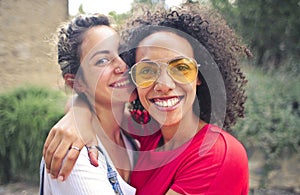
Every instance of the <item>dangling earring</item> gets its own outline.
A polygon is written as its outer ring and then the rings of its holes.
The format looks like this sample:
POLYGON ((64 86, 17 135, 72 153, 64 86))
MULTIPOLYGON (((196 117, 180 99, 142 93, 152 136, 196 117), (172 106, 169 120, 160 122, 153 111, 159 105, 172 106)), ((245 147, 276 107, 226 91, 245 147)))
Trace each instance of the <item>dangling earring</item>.
POLYGON ((135 121, 140 124, 147 124, 151 119, 151 118, 148 111, 143 107, 139 99, 135 99, 137 100, 132 101, 129 106, 128 108, 131 115, 131 116, 134 120, 135 121))

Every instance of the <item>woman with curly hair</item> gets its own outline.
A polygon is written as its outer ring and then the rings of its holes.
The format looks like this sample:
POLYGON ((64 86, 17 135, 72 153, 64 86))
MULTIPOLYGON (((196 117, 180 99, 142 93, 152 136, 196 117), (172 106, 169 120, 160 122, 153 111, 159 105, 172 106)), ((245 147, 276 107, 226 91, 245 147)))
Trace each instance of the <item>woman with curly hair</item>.
MULTIPOLYGON (((246 153, 243 147, 236 139, 223 129, 230 131, 238 118, 244 115, 245 89, 246 80, 237 63, 238 55, 244 53, 248 54, 247 49, 240 45, 234 34, 222 20, 210 19, 200 15, 207 12, 194 8, 186 7, 181 9, 149 13, 144 16, 132 21, 123 34, 126 43, 125 56, 126 62, 131 66, 130 73, 133 81, 137 88, 139 100, 134 101, 130 107, 134 120, 125 119, 122 128, 127 131, 140 142, 140 150, 138 159, 131 176, 130 184, 137 188, 137 194, 248 194, 248 162, 246 153), (133 121, 144 122, 150 121, 158 121, 159 128, 146 124, 139 125, 133 121), (152 119, 139 120, 137 116, 143 117, 144 109, 149 112, 152 119)), ((62 139, 58 135, 55 139, 62 139)))

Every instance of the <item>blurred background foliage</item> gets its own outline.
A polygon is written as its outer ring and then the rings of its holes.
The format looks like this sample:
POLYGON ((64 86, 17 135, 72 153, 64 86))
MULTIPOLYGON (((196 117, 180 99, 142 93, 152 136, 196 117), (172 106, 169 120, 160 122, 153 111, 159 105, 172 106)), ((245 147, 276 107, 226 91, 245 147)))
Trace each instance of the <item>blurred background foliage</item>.
MULTIPOLYGON (((281 161, 294 155, 300 154, 300 138, 299 134, 300 118, 300 111, 299 107, 300 97, 300 93, 299 76, 290 76, 290 74, 286 72, 279 72, 267 73, 254 66, 247 66, 243 68, 248 80, 247 93, 248 98, 246 104, 245 118, 241 119, 234 127, 234 135, 244 144, 250 160, 253 154, 253 153, 258 151, 263 154, 262 170, 259 172, 260 177, 258 182, 260 187, 267 188, 269 182, 270 184, 271 171, 281 169, 281 161)), ((284 185, 284 181, 282 181, 282 185, 284 185)))
POLYGON ((249 47, 254 55, 254 60, 250 64, 244 65, 244 70, 249 81, 247 91, 248 99, 246 105, 246 117, 235 126, 235 135, 241 140, 248 150, 249 157, 255 149, 262 152, 265 157, 263 174, 259 182, 260 187, 266 187, 268 182, 270 182, 270 172, 280 167, 279 160, 288 155, 299 154, 300 142, 299 130, 300 122, 300 111, 299 107, 300 99, 300 22, 300 0, 289 0, 285 1, 275 0, 210 0, 212 6, 220 12, 229 24, 249 47))
POLYGON ((290 70, 299 72, 300 44, 300 38, 299 34, 300 30, 300 0, 288 0, 284 1, 276 0, 211 0, 213 6, 220 11, 227 21, 243 38, 253 51, 256 58, 256 65, 266 70, 275 70, 280 67, 284 67, 290 70))
POLYGON ((7 183, 13 181, 18 181, 23 180, 37 183, 39 180, 39 162, 41 161, 43 144, 48 133, 51 128, 63 115, 63 111, 65 99, 61 92, 53 91, 47 89, 27 86, 23 88, 18 88, 6 93, 0 95, 0 160, 0 183, 7 183))
MULTIPOLYGON (((264 186, 270 170, 274 169, 278 160, 282 158, 283 154, 299 154, 300 142, 299 130, 300 122, 300 78, 299 74, 300 70, 300 0, 294 0, 201 0, 189 0, 182 3, 204 3, 217 9, 250 49, 254 55, 254 61, 243 63, 243 69, 249 81, 247 91, 248 99, 246 105, 246 117, 236 124, 234 134, 245 146, 250 157, 253 149, 260 149, 265 156, 264 168, 266 169, 259 185, 264 186)), ((62 107, 66 98, 59 92, 31 87, 16 90, 0 95, 0 168, 5 171, 0 171, 0 183, 7 182, 16 179, 33 179, 33 174, 38 175, 39 165, 43 143, 48 132, 52 126, 62 115, 62 107)), ((120 14, 113 12, 108 13, 115 20, 117 25, 122 25, 141 5, 152 8, 165 5, 163 0, 134 0, 131 12, 120 14)), ((81 6, 77 12, 85 13, 81 6)))

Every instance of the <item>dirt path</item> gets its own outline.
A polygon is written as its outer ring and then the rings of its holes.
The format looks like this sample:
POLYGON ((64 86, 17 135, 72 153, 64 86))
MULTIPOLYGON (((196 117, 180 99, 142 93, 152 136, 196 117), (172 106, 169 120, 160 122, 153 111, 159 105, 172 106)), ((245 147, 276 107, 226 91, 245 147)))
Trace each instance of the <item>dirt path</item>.
POLYGON ((0 195, 38 195, 39 193, 39 187, 36 185, 29 184, 23 183, 15 183, 11 184, 5 185, 0 185, 0 195))

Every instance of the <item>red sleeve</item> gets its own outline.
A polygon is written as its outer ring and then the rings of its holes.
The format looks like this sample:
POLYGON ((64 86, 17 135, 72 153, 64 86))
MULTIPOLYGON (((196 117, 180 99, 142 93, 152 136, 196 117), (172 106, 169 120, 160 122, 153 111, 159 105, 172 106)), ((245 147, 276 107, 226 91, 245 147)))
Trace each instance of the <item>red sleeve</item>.
MULTIPOLYGON (((212 149, 211 149, 201 156, 199 153, 199 146, 197 143, 197 147, 190 147, 184 158, 186 158, 182 162, 175 176, 175 179, 171 189, 178 193, 187 194, 197 194, 206 193, 209 188, 214 180, 217 176, 220 169, 223 163, 225 155, 224 142, 217 141, 215 144, 212 149)), ((195 144, 192 145, 196 146, 195 144)))
POLYGON ((210 191, 215 191, 219 188, 221 188, 225 194, 229 194, 248 195, 249 191, 249 177, 248 158, 245 149, 241 143, 232 136, 225 132, 221 134, 225 141, 227 149, 226 153, 226 157, 223 165, 215 181, 212 185, 210 191), (221 185, 218 184, 221 183, 221 185))

